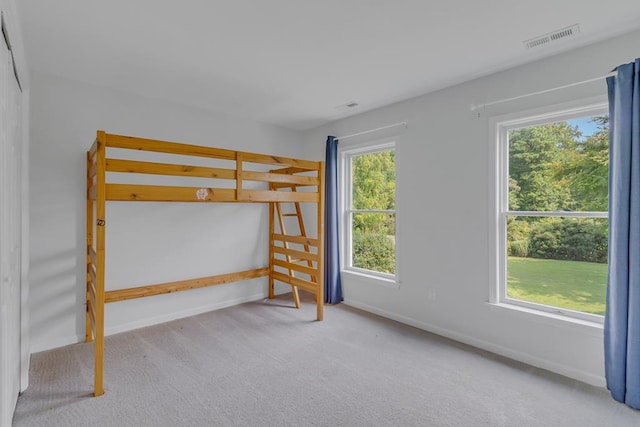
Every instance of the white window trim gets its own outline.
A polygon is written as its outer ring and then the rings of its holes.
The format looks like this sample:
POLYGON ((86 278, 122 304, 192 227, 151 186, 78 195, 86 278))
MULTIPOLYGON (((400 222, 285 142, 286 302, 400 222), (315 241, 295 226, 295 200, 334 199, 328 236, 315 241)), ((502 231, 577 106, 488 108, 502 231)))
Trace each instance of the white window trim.
MULTIPOLYGON (((393 149, 396 153, 396 185, 398 181, 397 152, 399 139, 397 136, 356 144, 338 145, 339 175, 338 180, 339 194, 340 228, 341 272, 373 283, 392 288, 398 288, 400 283, 399 276, 399 238, 398 203, 397 184, 396 188, 396 205, 395 214, 396 218, 395 249, 395 275, 383 273, 351 266, 352 246, 350 213, 357 210, 351 210, 352 185, 351 180, 351 158, 360 155, 385 151, 393 149)), ((379 211, 383 212, 393 212, 391 211, 379 211)))
POLYGON ((489 188, 493 189, 492 194, 493 200, 489 203, 491 223, 490 228, 489 250, 491 265, 489 303, 503 307, 527 312, 533 315, 538 315, 564 322, 582 322, 602 329, 603 316, 589 314, 572 310, 528 302, 507 297, 506 244, 506 218, 510 215, 528 215, 576 217, 607 217, 607 213, 569 212, 560 212, 556 214, 515 211, 508 211, 508 180, 504 179, 508 176, 508 148, 505 143, 508 139, 508 131, 516 129, 544 124, 556 120, 569 120, 590 115, 608 114, 607 97, 600 96, 531 110, 491 117, 488 122, 490 169, 495 172, 489 175, 489 188))

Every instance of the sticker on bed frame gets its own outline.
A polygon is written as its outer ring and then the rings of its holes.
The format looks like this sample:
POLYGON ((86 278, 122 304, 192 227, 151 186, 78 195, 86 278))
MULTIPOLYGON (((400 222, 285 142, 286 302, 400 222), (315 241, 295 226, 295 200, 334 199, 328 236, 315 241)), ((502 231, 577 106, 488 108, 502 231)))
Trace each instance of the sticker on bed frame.
POLYGON ((196 191, 196 198, 199 200, 206 200, 206 199, 208 195, 208 190, 205 188, 201 188, 196 191))

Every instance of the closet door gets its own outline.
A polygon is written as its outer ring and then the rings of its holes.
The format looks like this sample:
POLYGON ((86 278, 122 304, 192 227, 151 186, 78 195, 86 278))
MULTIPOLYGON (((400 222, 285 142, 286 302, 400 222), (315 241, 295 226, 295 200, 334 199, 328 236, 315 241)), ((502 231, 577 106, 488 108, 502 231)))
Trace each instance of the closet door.
POLYGON ((20 113, 21 95, 14 73, 10 55, 4 39, 0 36, 0 213, 0 425, 10 425, 20 386, 20 316, 21 298, 20 294, 21 260, 21 121, 20 113))

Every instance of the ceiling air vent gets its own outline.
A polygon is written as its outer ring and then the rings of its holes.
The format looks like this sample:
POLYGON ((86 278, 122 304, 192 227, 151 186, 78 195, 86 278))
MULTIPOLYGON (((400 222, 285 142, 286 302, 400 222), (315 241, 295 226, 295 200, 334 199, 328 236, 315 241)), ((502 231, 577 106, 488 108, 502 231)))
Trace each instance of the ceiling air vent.
POLYGON ((534 38, 524 41, 523 43, 527 49, 533 48, 537 47, 569 37, 578 34, 580 31, 579 25, 577 24, 534 38))

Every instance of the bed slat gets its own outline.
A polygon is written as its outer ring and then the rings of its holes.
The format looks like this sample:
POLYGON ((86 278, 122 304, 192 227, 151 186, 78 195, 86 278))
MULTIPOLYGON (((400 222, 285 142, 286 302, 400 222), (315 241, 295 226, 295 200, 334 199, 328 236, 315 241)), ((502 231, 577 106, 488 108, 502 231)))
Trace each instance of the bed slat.
POLYGON ((242 199, 237 201, 264 202, 316 202, 320 199, 317 193, 305 192, 291 192, 279 191, 257 190, 243 190, 242 195, 242 199))
POLYGON ((317 295, 318 289, 318 285, 309 281, 295 277, 292 277, 282 273, 272 271, 271 275, 274 279, 288 284, 293 285, 313 293, 317 295))
MULTIPOLYGON (((95 272, 93 267, 91 266, 89 266, 89 273, 91 280, 92 284, 96 284, 97 282, 96 276, 96 272, 95 272)), ((94 287, 94 291, 95 293, 95 289, 94 287)))
POLYGON ((95 313, 92 309, 88 311, 88 313, 90 320, 91 327, 91 331, 86 332, 91 335, 91 339, 95 337, 95 332, 96 328, 95 323, 95 313))
POLYGON ((314 261, 318 261, 318 255, 314 253, 300 251, 292 249, 277 246, 273 246, 274 252, 284 255, 288 255, 296 258, 314 261))
POLYGON ((236 160, 236 151, 202 146, 140 138, 129 137, 120 135, 107 134, 107 147, 167 153, 180 155, 184 155, 232 160, 236 160))
MULTIPOLYGON (((277 169, 269 171, 272 173, 283 174, 292 175, 297 173, 310 172, 310 170, 308 169, 297 167, 288 167, 286 168, 277 169)), ((313 170, 317 170, 318 168, 317 167, 313 170)))
POLYGON ((89 159, 93 159, 97 151, 98 143, 97 137, 93 143, 88 153, 89 153, 89 159))
POLYGON ((316 186, 316 184, 301 184, 281 183, 273 183, 273 188, 277 190, 277 189, 284 188, 296 188, 305 187, 316 186))
POLYGON ((279 165, 298 167, 303 171, 313 171, 319 169, 319 162, 310 161, 277 156, 266 155, 253 153, 243 153, 243 161, 248 162, 264 164, 279 165))
POLYGON ((97 257, 96 253, 93 247, 89 247, 89 254, 91 261, 92 265, 95 266, 97 261, 96 262, 97 257))
POLYGON ((95 286, 94 288, 92 283, 90 287, 90 292, 88 292, 89 296, 88 301, 89 299, 90 305, 90 310, 91 314, 93 314, 95 320, 95 309, 96 303, 95 290, 95 286))
POLYGON ((233 273, 211 276, 200 278, 139 287, 109 291, 105 292, 105 302, 108 303, 130 299, 170 293, 187 290, 223 284, 265 276, 269 274, 269 270, 266 266, 265 268, 256 269, 233 273))
POLYGON ((317 273, 317 269, 303 265, 296 264, 292 262, 287 262, 283 260, 277 259, 273 259, 273 263, 278 266, 284 268, 288 270, 294 270, 306 274, 310 275, 314 275, 317 273))
POLYGON ((89 171, 88 176, 89 179, 93 178, 96 174, 97 170, 97 164, 95 163, 94 162, 89 171))
POLYGON ((227 179, 236 180, 236 171, 232 169, 205 167, 184 165, 160 163, 115 159, 106 159, 107 172, 137 173, 146 174, 198 177, 208 178, 227 179))
POLYGON ((231 202, 236 201, 235 189, 208 188, 188 187, 179 187, 144 185, 107 184, 107 200, 114 201, 143 201, 166 202, 231 202))
POLYGON ((317 177, 305 176, 301 176, 281 174, 260 172, 246 171, 243 171, 243 179, 247 180, 278 183, 303 184, 304 185, 313 186, 318 185, 319 181, 317 177))
POLYGON ((295 236, 285 235, 274 233, 272 236, 274 240, 284 241, 294 243, 311 245, 312 246, 318 246, 318 240, 313 238, 306 237, 300 236, 295 236))

